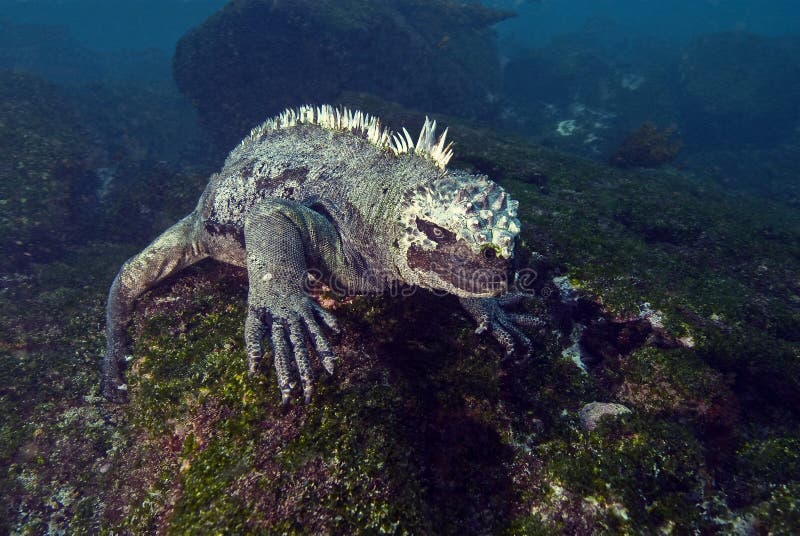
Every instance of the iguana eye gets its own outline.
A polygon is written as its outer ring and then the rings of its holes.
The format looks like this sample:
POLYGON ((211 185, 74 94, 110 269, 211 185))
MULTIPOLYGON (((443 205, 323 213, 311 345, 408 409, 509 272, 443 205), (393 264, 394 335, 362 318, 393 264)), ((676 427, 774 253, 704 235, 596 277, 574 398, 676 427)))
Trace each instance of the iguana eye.
POLYGON ((494 248, 490 246, 487 246, 482 249, 481 253, 484 258, 489 259, 494 259, 496 256, 496 252, 494 248))
POLYGON ((455 242, 456 240, 456 235, 450 231, 431 222, 417 218, 416 222, 417 224, 417 228, 421 231, 430 239, 440 244, 455 242))

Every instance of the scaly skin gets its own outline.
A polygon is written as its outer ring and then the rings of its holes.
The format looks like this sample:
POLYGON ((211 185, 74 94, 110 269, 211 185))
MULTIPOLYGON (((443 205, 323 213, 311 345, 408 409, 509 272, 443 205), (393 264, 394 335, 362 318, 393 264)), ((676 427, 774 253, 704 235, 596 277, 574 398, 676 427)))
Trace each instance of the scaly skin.
POLYGON ((195 210, 122 266, 110 289, 107 310, 107 350, 103 364, 102 393, 113 401, 125 401, 126 390, 122 370, 130 356, 126 332, 136 298, 165 278, 207 257, 246 268, 249 281, 248 312, 244 331, 250 374, 259 372, 266 339, 272 355, 284 404, 290 399, 295 369, 300 378, 306 402, 313 396, 313 374, 307 347, 317 353, 328 372, 333 373, 335 359, 324 330, 337 330, 335 318, 305 293, 307 275, 311 271, 337 291, 352 294, 380 292, 397 285, 413 285, 458 294, 466 311, 479 323, 478 332, 489 331, 502 343, 509 355, 530 353, 530 340, 514 324, 533 326, 537 320, 525 315, 508 315, 503 307, 515 301, 507 297, 493 298, 506 291, 507 276, 519 223, 515 218, 516 204, 495 184, 483 177, 445 170, 444 140, 434 147, 433 124, 427 124, 418 143, 386 141, 351 117, 335 129, 320 118, 334 115, 332 108, 299 111, 305 122, 284 115, 255 130, 229 156, 222 170, 212 177, 195 210))

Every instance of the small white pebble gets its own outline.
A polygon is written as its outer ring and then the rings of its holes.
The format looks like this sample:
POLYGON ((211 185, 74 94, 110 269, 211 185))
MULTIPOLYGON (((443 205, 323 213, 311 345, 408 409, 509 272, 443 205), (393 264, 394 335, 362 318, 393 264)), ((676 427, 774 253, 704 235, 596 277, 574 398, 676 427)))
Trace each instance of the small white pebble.
POLYGON ((125 384, 123 384, 117 387, 117 389, 121 391, 127 391, 127 385, 125 384))

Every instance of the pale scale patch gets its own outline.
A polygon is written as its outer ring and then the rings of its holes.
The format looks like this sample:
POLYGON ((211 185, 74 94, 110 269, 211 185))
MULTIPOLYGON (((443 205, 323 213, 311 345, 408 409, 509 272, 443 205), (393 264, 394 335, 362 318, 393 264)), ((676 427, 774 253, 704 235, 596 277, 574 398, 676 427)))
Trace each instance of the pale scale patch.
POLYGON ((403 201, 400 217, 406 231, 400 242, 405 253, 413 243, 425 250, 435 249, 436 244, 419 231, 416 224, 417 217, 432 222, 455 233, 457 238, 465 241, 477 255, 487 245, 493 245, 505 259, 513 255, 514 240, 520 231, 520 223, 517 217, 518 202, 510 198, 504 189, 484 176, 455 171, 445 174, 430 185, 423 185, 410 192, 403 201))

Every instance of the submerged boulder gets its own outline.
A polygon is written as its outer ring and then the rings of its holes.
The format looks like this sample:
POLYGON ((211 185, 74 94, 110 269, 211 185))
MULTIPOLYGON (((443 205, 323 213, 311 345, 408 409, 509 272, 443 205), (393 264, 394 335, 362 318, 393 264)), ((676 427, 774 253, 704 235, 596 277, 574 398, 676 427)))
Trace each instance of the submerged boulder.
POLYGON ((363 91, 425 111, 436 111, 467 117, 486 115, 500 87, 500 67, 491 25, 510 15, 479 6, 444 0, 365 1, 361 0, 276 2, 264 0, 234 0, 200 26, 184 36, 177 45, 173 68, 178 87, 191 99, 216 138, 226 148, 238 142, 245 131, 289 106, 333 101, 344 91, 363 91))

